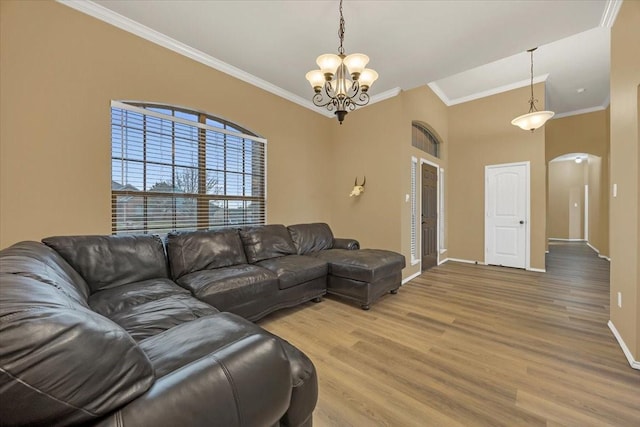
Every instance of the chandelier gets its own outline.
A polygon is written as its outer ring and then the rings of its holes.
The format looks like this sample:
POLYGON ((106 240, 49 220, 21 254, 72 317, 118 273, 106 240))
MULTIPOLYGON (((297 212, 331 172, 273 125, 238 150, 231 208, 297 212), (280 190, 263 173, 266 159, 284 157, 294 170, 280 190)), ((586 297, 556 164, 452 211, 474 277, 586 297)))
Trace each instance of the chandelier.
POLYGON ((312 100, 317 107, 326 107, 328 111, 334 111, 340 123, 342 123, 348 111, 353 111, 356 107, 368 104, 370 98, 367 91, 378 77, 378 72, 365 67, 369 61, 369 56, 358 53, 345 55, 343 45, 345 29, 345 22, 343 17, 342 0, 340 0, 339 12, 340 16, 338 35, 340 42, 337 55, 333 54, 322 54, 315 60, 320 69, 310 71, 305 76, 313 88, 315 93, 312 100))
POLYGON ((531 81, 530 85, 531 93, 531 97, 529 101, 530 108, 528 113, 517 117, 511 121, 511 124, 519 127, 524 130, 529 130, 532 132, 545 124, 545 122, 553 117, 555 113, 552 111, 538 111, 534 104, 539 101, 534 98, 533 87, 533 53, 538 47, 527 50, 530 54, 531 58, 531 81))

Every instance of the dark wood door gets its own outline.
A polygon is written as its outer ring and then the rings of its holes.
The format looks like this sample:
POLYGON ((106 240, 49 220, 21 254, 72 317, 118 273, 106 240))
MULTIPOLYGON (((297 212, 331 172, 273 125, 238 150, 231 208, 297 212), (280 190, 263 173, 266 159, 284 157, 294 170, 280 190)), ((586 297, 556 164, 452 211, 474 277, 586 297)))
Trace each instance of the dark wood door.
POLYGON ((422 243, 422 272, 436 265, 437 265, 438 251, 437 243, 438 223, 437 212, 438 194, 437 190, 438 184, 437 179, 438 177, 437 168, 427 164, 422 164, 422 204, 421 221, 422 243))

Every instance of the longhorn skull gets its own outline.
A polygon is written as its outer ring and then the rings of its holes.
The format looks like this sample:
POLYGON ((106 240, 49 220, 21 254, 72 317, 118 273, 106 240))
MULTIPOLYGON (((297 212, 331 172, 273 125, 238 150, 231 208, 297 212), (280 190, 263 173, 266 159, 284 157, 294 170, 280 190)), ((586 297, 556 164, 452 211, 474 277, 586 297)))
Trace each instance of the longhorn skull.
POLYGON ((354 184, 354 186, 349 196, 352 197, 356 197, 360 195, 364 192, 365 188, 364 187, 366 183, 366 176, 365 176, 361 185, 358 185, 358 178, 356 177, 354 184))

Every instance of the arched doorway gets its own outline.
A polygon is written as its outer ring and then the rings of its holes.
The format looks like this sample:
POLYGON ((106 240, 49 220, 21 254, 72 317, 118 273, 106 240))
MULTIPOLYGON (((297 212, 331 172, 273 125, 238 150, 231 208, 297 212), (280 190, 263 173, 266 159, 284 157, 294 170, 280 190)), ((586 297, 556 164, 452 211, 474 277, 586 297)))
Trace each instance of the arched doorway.
POLYGON ((601 157, 587 153, 567 153, 551 160, 548 165, 547 236, 551 242, 555 240, 566 241, 584 241, 597 252, 608 251, 608 197, 606 181, 603 177, 606 172, 601 157))

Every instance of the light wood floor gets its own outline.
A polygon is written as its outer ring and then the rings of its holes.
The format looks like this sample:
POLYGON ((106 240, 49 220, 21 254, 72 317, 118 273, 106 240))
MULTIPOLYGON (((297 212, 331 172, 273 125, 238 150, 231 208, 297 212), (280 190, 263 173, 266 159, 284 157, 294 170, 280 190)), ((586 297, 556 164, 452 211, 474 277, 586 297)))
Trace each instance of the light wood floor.
POLYGON ((334 426, 640 426, 640 372, 631 368, 607 326, 609 307, 608 262, 598 258, 584 243, 551 244, 547 262, 547 273, 526 272, 521 270, 449 262, 434 268, 403 286, 397 295, 386 295, 367 312, 329 296, 320 304, 310 303, 274 314, 261 321, 260 325, 286 339, 304 351, 314 361, 319 377, 319 400, 314 415, 314 427, 334 426))

